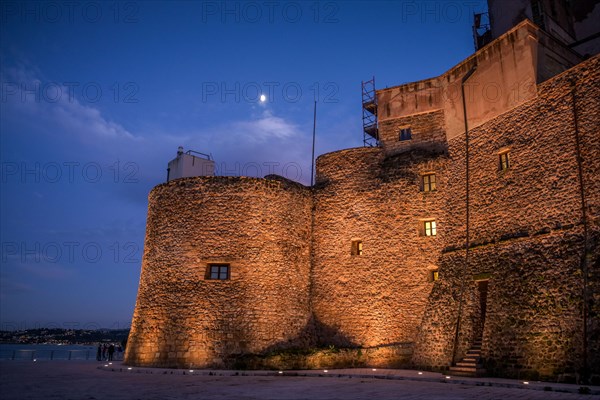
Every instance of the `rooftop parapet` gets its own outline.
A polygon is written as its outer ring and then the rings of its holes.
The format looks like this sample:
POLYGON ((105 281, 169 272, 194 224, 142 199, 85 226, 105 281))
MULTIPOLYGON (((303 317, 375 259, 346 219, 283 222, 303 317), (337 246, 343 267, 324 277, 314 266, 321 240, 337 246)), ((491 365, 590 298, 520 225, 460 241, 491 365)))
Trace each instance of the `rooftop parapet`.
POLYGON ((409 83, 377 91, 379 122, 440 110, 444 111, 446 138, 450 139, 464 132, 464 115, 461 85, 463 76, 475 69, 464 88, 468 122, 470 127, 475 127, 537 96, 536 85, 579 63, 582 59, 578 54, 540 29, 529 20, 525 20, 518 25, 438 77, 409 83))

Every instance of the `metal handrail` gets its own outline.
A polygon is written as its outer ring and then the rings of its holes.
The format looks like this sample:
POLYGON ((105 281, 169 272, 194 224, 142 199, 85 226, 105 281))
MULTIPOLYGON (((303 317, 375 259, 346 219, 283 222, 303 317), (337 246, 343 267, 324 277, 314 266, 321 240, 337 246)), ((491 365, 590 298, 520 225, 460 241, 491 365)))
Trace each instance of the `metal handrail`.
POLYGON ((203 156, 208 160, 211 160, 211 156, 208 154, 203 153, 192 150, 190 150, 186 151, 186 154, 191 155, 193 155, 190 153, 194 153, 203 156))

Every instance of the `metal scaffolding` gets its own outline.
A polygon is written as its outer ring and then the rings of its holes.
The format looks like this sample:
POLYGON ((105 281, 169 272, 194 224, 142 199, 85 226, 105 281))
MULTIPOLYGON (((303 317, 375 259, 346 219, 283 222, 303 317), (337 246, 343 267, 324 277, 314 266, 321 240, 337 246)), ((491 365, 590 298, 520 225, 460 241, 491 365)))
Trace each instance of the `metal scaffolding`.
POLYGON ((374 77, 370 80, 362 82, 362 109, 363 131, 363 142, 364 146, 378 146, 379 137, 378 132, 377 105, 377 99, 375 87, 375 80, 374 77))
POLYGON ((474 14, 473 33, 474 40, 475 50, 476 51, 483 47, 492 41, 490 21, 489 19, 489 15, 486 11, 485 13, 478 13, 474 14))

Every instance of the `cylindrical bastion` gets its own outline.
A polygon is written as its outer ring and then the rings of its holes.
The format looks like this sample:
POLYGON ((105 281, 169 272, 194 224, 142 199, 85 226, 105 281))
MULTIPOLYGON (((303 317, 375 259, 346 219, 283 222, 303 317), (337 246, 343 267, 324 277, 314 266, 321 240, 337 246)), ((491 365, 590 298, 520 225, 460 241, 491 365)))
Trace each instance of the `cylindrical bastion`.
POLYGON ((280 177, 271 176, 264 179, 240 177, 198 177, 177 179, 157 186, 150 192, 144 254, 138 295, 124 362, 132 365, 170 367, 226 367, 229 357, 301 345, 306 336, 305 331, 310 318, 309 301, 311 194, 308 188, 280 177))

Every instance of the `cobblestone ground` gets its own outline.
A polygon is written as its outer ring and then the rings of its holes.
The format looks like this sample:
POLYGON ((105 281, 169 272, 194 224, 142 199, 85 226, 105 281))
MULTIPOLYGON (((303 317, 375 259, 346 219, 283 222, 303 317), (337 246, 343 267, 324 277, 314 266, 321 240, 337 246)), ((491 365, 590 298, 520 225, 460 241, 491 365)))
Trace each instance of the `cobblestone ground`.
POLYGON ((390 399, 537 399, 583 399, 600 398, 596 396, 551 392, 516 388, 488 387, 432 382, 404 381, 361 378, 335 378, 268 376, 212 376, 135 373, 101 371, 93 362, 22 362, 0 361, 0 396, 3 400, 20 399, 87 399, 91 400, 108 399, 114 400, 129 399, 231 399, 240 400, 261 399, 308 399, 312 400, 357 399, 381 400, 390 399))

